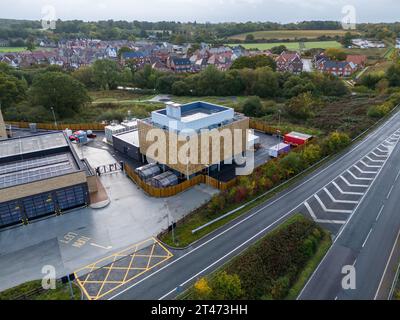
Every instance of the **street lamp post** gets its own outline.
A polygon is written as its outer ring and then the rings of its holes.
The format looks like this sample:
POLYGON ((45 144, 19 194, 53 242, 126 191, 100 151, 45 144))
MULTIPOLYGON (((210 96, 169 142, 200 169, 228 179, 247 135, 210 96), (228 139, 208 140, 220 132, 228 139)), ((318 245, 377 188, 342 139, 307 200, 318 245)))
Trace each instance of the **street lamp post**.
POLYGON ((54 122, 56 129, 57 130, 58 130, 58 126, 56 118, 55 112, 53 107, 51 107, 51 109, 53 116, 54 122))

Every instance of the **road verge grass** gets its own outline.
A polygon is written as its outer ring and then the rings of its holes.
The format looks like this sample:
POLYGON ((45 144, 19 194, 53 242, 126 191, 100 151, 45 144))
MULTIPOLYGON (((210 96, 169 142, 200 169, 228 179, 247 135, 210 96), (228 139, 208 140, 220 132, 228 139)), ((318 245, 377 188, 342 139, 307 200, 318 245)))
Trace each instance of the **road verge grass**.
POLYGON ((314 222, 306 218, 300 214, 296 214, 288 219, 237 256, 231 259, 210 275, 200 279, 183 294, 178 298, 190 300, 215 299, 221 300, 230 299, 272 300, 281 299, 293 300, 297 298, 299 293, 331 245, 330 234, 314 222))
MULTIPOLYGON (((33 280, 35 281, 30 281, 9 289, 0 292, 0 300, 71 300, 69 284, 62 284, 61 281, 57 281, 56 285, 56 289, 52 290, 44 290, 41 285, 42 280, 33 280)), ((72 283, 72 285, 74 296, 74 300, 81 300, 81 292, 78 286, 72 283)))

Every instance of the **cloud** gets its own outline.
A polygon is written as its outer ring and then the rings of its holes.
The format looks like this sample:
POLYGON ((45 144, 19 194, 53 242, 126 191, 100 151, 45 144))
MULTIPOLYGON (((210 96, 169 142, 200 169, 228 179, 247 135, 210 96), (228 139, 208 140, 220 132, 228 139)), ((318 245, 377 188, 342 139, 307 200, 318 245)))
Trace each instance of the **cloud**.
POLYGON ((396 0, 296 0, 102 0, 101 2, 93 0, 14 0, 10 6, 2 6, 0 18, 33 19, 41 19, 41 8, 47 5, 52 5, 56 9, 57 17, 64 19, 101 20, 107 19, 122 20, 142 20, 155 21, 168 20, 209 22, 236 21, 262 21, 293 22, 307 20, 341 20, 343 16, 342 9, 344 5, 353 5, 356 9, 358 21, 363 22, 396 21, 400 10, 400 1, 396 0))

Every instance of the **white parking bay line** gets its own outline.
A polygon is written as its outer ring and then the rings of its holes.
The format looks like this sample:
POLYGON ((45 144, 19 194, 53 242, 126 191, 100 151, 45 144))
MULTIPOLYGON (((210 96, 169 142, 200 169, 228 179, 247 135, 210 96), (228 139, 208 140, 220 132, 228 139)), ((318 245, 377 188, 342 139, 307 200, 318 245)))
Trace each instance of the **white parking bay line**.
POLYGON ((364 195, 364 193, 358 192, 347 192, 342 190, 338 184, 334 181, 332 183, 342 194, 349 195, 356 195, 360 196, 364 195))
POLYGON ((335 199, 333 195, 329 192, 329 191, 325 186, 324 190, 331 200, 332 202, 336 203, 353 204, 358 204, 358 201, 341 200, 339 200, 335 199))
POLYGON ((339 213, 350 214, 354 211, 352 210, 346 210, 332 209, 328 209, 319 197, 319 196, 315 194, 314 197, 318 202, 322 208, 326 213, 339 213))

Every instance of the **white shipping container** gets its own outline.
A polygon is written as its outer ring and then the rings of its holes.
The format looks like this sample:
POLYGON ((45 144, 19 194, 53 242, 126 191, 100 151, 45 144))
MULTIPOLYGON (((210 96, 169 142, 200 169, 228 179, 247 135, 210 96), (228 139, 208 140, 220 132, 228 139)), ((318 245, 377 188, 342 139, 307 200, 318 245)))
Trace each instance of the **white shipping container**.
POLYGON ((290 145, 284 143, 280 143, 280 144, 274 146, 269 149, 269 155, 274 158, 276 158, 280 156, 280 155, 284 153, 288 153, 290 150, 290 145))

